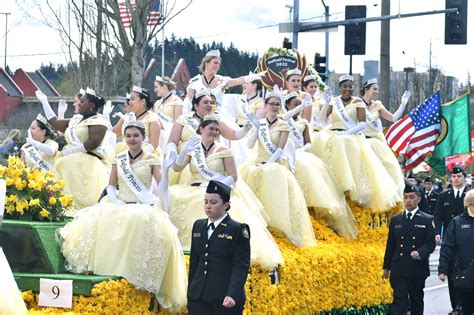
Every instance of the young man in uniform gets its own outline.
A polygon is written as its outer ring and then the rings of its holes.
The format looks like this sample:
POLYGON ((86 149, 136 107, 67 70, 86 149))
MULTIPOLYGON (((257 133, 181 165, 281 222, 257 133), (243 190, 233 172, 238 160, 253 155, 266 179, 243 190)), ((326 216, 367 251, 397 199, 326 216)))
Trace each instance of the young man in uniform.
POLYGON ((428 177, 427 176, 424 181, 425 197, 426 201, 427 199, 428 207, 426 212, 433 216, 439 193, 434 190, 432 178, 428 176, 428 177))
POLYGON ((434 250, 435 246, 432 216, 421 211, 418 206, 421 198, 419 189, 415 186, 407 184, 404 190, 404 200, 405 210, 399 214, 393 216, 389 226, 389 230, 383 266, 383 278, 390 278, 390 283, 394 291, 393 300, 390 310, 392 314, 407 314, 410 305, 410 310, 412 315, 422 315, 424 307, 423 299, 424 295, 425 280, 430 275, 429 264, 429 256, 434 250))
POLYGON ((250 231, 248 225, 232 220, 227 212, 230 207, 230 198, 231 188, 220 182, 211 180, 208 185, 204 200, 204 208, 207 219, 200 219, 195 222, 192 231, 192 236, 188 285, 188 314, 242 314, 246 298, 244 287, 250 267, 250 231))

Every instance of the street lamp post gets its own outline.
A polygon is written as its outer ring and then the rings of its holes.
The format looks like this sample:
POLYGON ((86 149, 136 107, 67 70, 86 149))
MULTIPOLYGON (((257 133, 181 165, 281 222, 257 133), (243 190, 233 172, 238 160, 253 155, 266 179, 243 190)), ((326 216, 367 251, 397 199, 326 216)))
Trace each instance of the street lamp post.
POLYGON ((406 90, 407 92, 408 88, 408 79, 409 73, 414 72, 414 68, 410 67, 407 67, 402 70, 406 73, 405 91, 406 90))
POLYGON ((8 25, 8 15, 12 14, 9 12, 1 12, 0 14, 6 15, 5 16, 5 44, 4 61, 4 69, 6 69, 7 61, 7 43, 8 25))

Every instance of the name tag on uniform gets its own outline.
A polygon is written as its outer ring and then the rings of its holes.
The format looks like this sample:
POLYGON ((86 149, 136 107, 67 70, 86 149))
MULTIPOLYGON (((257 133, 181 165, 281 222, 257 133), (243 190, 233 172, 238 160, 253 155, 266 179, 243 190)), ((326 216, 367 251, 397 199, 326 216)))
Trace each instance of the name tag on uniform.
POLYGON ((451 204, 448 202, 444 202, 443 204, 444 206, 448 206, 451 204))
POLYGON ((402 225, 395 225, 395 229, 397 229, 402 228, 402 225))
POLYGON ((415 224, 414 226, 418 228, 426 228, 426 225, 421 225, 415 224))
POLYGON ((193 233, 193 237, 200 237, 201 235, 201 233, 193 233))
POLYGON ((218 237, 221 238, 231 240, 234 238, 230 235, 222 233, 223 234, 219 234, 218 237))
POLYGON ((462 227, 460 228, 470 228, 470 224, 464 224, 460 226, 462 227))

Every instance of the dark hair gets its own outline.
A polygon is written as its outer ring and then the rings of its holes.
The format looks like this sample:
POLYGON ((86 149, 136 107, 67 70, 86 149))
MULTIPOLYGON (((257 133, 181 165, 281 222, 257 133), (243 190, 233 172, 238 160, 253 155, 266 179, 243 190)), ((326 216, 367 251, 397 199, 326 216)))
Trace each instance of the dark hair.
POLYGON ((95 111, 97 111, 97 110, 105 105, 105 100, 103 97, 97 96, 90 94, 87 93, 83 95, 85 97, 91 102, 93 103, 95 107, 95 111))
POLYGON ((153 108, 154 105, 150 98, 150 94, 149 93, 146 89, 142 88, 142 92, 134 91, 135 92, 136 92, 141 100, 145 100, 146 104, 146 109, 148 110, 152 108, 153 108))
POLYGON ((201 134, 200 129, 205 127, 213 123, 219 125, 219 121, 215 119, 208 119, 201 121, 196 131, 196 132, 199 136, 201 134))
POLYGON ((257 85, 256 89, 257 91, 261 91, 262 89, 262 84, 260 80, 253 80, 255 81, 251 81, 250 83, 255 84, 257 85))
POLYGON ((192 111, 196 111, 194 106, 198 104, 199 104, 199 103, 202 99, 203 97, 208 96, 210 96, 205 94, 203 95, 202 95, 197 98, 194 96, 192 100, 192 111))
POLYGON ((366 91, 369 90, 372 85, 376 84, 378 83, 374 83, 368 84, 368 81, 366 81, 363 85, 361 89, 360 90, 360 95, 363 96, 364 96, 366 91))
POLYGON ((353 83, 353 81, 348 79, 346 80, 342 80, 344 81, 339 82, 338 87, 340 87, 344 82, 349 81, 353 83))
POLYGON ((285 107, 288 111, 288 107, 291 102, 295 99, 297 99, 297 96, 293 96, 285 100, 285 107))
POLYGON ((137 126, 133 125, 130 125, 126 126, 124 130, 124 135, 126 131, 131 128, 136 128, 141 133, 144 138, 145 138, 146 134, 145 132, 145 128, 144 128, 137 126))
POLYGON ((56 137, 56 135, 55 133, 48 124, 46 124, 41 121, 37 119, 35 119, 36 122, 38 127, 42 130, 45 130, 45 136, 47 139, 51 139, 56 137))
POLYGON ((310 79, 312 80, 307 80, 302 82, 302 86, 305 88, 307 88, 308 85, 313 82, 316 83, 316 80, 314 79, 310 79))

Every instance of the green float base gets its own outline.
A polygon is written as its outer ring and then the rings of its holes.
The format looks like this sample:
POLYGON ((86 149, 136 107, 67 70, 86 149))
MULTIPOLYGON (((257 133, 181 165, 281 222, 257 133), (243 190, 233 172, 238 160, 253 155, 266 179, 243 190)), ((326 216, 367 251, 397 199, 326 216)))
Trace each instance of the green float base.
POLYGON ((26 273, 13 272, 17 284, 20 290, 23 291, 31 290, 35 292, 39 292, 40 284, 40 278, 43 278, 59 280, 73 280, 73 295, 80 295, 89 296, 91 295, 91 291, 94 285, 103 281, 119 279, 119 277, 111 276, 87 275, 73 274, 71 273, 57 274, 26 273))

